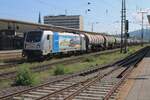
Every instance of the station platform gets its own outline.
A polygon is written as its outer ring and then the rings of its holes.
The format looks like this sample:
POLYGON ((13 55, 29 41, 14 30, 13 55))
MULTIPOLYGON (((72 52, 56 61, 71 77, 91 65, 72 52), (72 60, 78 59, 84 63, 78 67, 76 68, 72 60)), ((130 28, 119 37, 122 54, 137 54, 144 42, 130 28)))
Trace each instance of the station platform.
POLYGON ((122 87, 122 89, 120 89, 121 93, 119 94, 120 98, 119 96, 117 100, 150 100, 150 51, 149 51, 142 61, 141 61, 135 69, 131 74, 125 83, 122 87))
POLYGON ((0 54, 5 54, 10 53, 8 54, 13 53, 21 53, 22 52, 21 48, 20 50, 0 50, 0 54))

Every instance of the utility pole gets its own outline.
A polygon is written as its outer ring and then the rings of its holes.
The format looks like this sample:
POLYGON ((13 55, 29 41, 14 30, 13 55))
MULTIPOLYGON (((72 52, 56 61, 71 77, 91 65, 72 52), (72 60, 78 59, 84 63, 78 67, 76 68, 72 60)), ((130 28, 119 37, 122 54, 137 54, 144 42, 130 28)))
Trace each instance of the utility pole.
POLYGON ((93 33, 94 29, 93 31, 94 25, 94 21, 92 24, 91 30, 93 33))
POLYGON ((91 25, 91 31, 94 32, 94 25, 101 23, 99 22, 92 22, 91 25))
POLYGON ((67 15, 67 9, 65 9, 65 15, 67 15))
POLYGON ((125 36, 124 43, 124 53, 127 53, 128 40, 129 34, 128 35, 129 25, 129 21, 127 19, 125 22, 125 31, 124 38, 125 36))
POLYGON ((125 28, 126 14, 126 1, 124 0, 122 0, 122 4, 121 17, 121 42, 120 49, 121 47, 120 52, 122 53, 123 52, 124 44, 124 38, 125 32, 125 28))
POLYGON ((143 26, 144 28, 144 14, 149 13, 146 11, 142 11, 142 10, 139 12, 137 13, 141 13, 142 18, 141 29, 141 46, 143 46, 143 40, 144 30, 143 26))
POLYGON ((39 11, 39 14, 38 23, 41 24, 41 15, 39 11))

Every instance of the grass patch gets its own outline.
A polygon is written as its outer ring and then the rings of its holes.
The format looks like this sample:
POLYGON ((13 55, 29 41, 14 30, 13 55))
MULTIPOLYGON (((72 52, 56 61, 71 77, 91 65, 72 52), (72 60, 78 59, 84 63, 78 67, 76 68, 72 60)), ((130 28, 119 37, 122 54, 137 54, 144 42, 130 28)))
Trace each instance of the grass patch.
POLYGON ((83 61, 88 62, 92 62, 96 59, 93 57, 85 57, 83 61))
POLYGON ((12 85, 12 81, 10 80, 2 80, 0 83, 0 89, 4 89, 10 87, 12 85))
POLYGON ((58 65, 54 70, 54 75, 64 75, 65 73, 64 66, 58 65))
POLYGON ((66 66, 61 65, 63 68, 65 74, 76 73, 76 72, 84 70, 90 68, 95 67, 95 65, 102 65, 110 63, 115 61, 116 60, 120 59, 129 55, 142 48, 141 46, 132 46, 131 48, 130 46, 128 53, 124 54, 119 51, 107 54, 101 54, 103 55, 92 57, 94 56, 90 57, 92 56, 88 57, 84 57, 86 58, 82 61, 77 63, 75 63, 68 65, 64 65, 66 66))

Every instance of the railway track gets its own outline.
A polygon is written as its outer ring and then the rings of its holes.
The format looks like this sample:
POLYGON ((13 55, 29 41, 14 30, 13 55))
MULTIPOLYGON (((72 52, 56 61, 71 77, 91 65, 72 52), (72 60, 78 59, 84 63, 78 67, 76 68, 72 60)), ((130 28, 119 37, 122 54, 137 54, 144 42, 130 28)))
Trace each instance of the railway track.
POLYGON ((80 72, 80 73, 68 76, 61 79, 59 79, 53 82, 43 84, 39 86, 28 89, 15 93, 2 97, 0 97, 0 99, 5 100, 104 100, 115 99, 116 91, 117 89, 120 85, 126 78, 127 76, 132 70, 136 64, 138 64, 146 54, 147 52, 150 48, 148 47, 146 48, 145 48, 115 63, 104 68, 97 68, 89 70, 85 72, 80 72))
MULTIPOLYGON (((93 56, 97 56, 102 54, 106 54, 114 52, 119 51, 119 49, 113 49, 115 50, 110 50, 99 52, 87 54, 85 54, 78 56, 74 56, 69 58, 57 59, 54 61, 50 62, 47 64, 40 65, 35 67, 33 67, 30 69, 34 72, 41 72, 51 68, 52 65, 61 64, 70 64, 72 63, 81 61, 81 59, 84 59, 86 57, 93 56)), ((17 73, 17 71, 8 71, 10 72, 6 72, 0 73, 0 80, 12 79, 15 78, 15 77, 17 73)), ((15 67, 21 63, 23 63, 23 61, 21 62, 13 63, 9 65, 6 65, 0 66, 0 70, 4 70, 3 69, 15 67)))
POLYGON ((22 53, 22 50, 14 50, 10 51, 0 51, 0 59, 4 59, 5 58, 3 57, 8 58, 6 57, 11 58, 11 56, 19 56, 20 57, 22 53))
POLYGON ((0 63, 0 70, 6 69, 10 68, 15 67, 20 64, 23 64, 24 62, 24 60, 19 60, 17 61, 5 63, 0 63))
POLYGON ((12 61, 16 59, 17 60, 22 58, 22 50, 12 50, 10 51, 0 51, 0 60, 5 61, 12 61))
POLYGON ((22 50, 13 50, 9 51, 5 50, 7 51, 0 51, 0 70, 3 69, 5 69, 13 67, 19 64, 23 63, 22 52, 22 50))

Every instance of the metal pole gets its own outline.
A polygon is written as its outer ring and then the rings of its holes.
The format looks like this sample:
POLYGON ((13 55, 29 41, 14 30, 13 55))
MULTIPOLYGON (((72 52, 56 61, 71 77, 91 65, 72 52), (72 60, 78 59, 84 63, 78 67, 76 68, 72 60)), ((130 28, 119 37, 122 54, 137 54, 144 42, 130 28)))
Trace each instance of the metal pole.
POLYGON ((92 25, 91 30, 93 33, 94 24, 93 22, 92 25))
POLYGON ((128 20, 126 20, 125 23, 125 44, 124 53, 127 53, 127 49, 128 41, 127 42, 128 35, 127 37, 128 33, 128 20))
POLYGON ((123 2, 125 0, 122 0, 122 5, 121 16, 121 39, 120 50, 121 54, 123 50, 123 7, 124 3, 123 2))
POLYGON ((121 13, 122 11, 121 16, 121 48, 120 52, 122 53, 124 48, 124 44, 125 46, 124 41, 125 43, 124 38, 125 32, 125 28, 126 14, 126 1, 124 0, 122 0, 122 9, 121 13))
POLYGON ((127 51, 127 32, 125 24, 126 24, 126 1, 124 0, 124 53, 128 52, 127 51))
POLYGON ((41 24, 41 13, 39 11, 39 14, 38 23, 41 24))
POLYGON ((143 46, 143 33, 144 35, 143 28, 143 23, 144 17, 144 13, 142 13, 142 23, 141 36, 141 46, 143 46))
POLYGON ((143 41, 144 31, 144 27, 143 29, 144 25, 144 14, 149 13, 146 11, 142 11, 142 10, 138 13, 141 13, 142 19, 141 32, 141 46, 143 46, 143 41))

